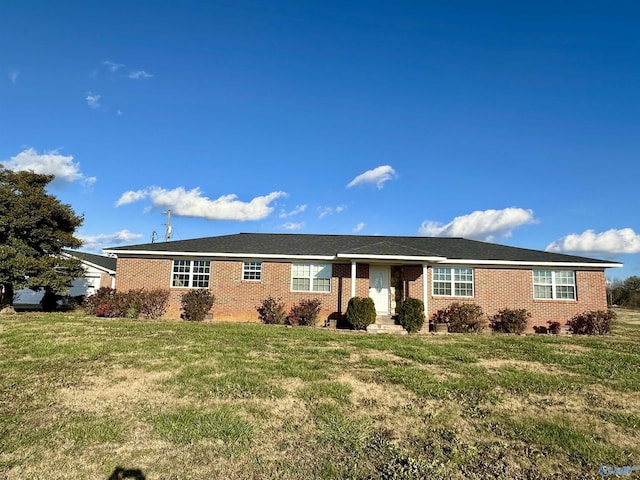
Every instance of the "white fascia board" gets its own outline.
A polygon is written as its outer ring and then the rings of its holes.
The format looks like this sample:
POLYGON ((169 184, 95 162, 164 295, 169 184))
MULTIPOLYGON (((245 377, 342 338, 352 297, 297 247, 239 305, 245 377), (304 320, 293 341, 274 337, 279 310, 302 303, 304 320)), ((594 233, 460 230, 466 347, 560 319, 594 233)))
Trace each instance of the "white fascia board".
POLYGON ((481 260, 459 259, 448 259, 438 263, 443 264, 453 264, 476 265, 514 266, 529 267, 533 266, 540 267, 563 267, 586 268, 619 268, 623 267, 623 263, 600 263, 578 262, 533 262, 517 261, 495 260, 481 260))
POLYGON ((248 258, 296 260, 321 260, 330 261, 335 259, 335 256, 310 255, 297 255, 275 254, 245 253, 223 253, 201 252, 161 251, 133 250, 102 250, 107 253, 126 256, 130 255, 143 256, 154 256, 152 257, 162 256, 174 258, 177 257, 185 257, 230 258, 239 259, 248 258))
POLYGON ((413 261, 422 263, 427 262, 438 262, 438 263, 446 261, 446 257, 411 256, 382 255, 354 254, 337 254, 337 258, 351 259, 356 260, 360 259, 367 260, 394 261, 413 261))
POLYGON ((83 261, 81 259, 81 262, 96 269, 104 272, 110 274, 115 274, 116 272, 117 271, 92 263, 93 262, 83 261))

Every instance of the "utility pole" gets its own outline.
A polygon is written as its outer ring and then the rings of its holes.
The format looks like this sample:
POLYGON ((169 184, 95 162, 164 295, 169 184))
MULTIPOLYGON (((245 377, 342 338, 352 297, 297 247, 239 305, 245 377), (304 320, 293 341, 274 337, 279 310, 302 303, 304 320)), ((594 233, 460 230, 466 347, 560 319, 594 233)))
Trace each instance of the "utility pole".
POLYGON ((169 240, 172 232, 171 221, 171 210, 167 210, 167 219, 165 235, 165 242, 169 240))

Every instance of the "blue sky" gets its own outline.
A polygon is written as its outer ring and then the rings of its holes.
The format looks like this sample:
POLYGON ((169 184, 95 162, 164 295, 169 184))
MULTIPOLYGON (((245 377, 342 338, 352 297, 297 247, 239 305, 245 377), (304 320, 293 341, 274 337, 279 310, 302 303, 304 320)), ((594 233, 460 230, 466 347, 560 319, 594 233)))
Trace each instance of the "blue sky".
POLYGON ((57 174, 50 191, 86 218, 78 234, 85 242, 84 251, 151 241, 153 230, 163 241, 167 210, 171 210, 173 240, 242 232, 275 232, 386 235, 451 235, 619 261, 626 266, 606 271, 614 279, 640 274, 639 173, 640 121, 640 5, 630 1, 484 1, 146 1, 9 1, 3 3, 0 25, 0 163, 7 168, 57 174))

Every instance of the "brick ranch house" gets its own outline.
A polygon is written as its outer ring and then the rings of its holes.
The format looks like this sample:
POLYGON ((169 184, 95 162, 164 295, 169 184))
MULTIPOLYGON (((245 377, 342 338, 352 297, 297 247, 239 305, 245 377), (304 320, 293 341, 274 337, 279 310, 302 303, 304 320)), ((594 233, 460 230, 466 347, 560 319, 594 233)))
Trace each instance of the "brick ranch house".
POLYGON ((565 321, 582 311, 607 309, 604 269, 623 265, 602 260, 507 246, 459 238, 427 237, 242 233, 230 235, 110 248, 105 253, 117 256, 117 290, 170 288, 170 302, 166 317, 180 319, 180 296, 191 288, 208 288, 216 299, 211 313, 216 321, 258 321, 256 307, 268 296, 280 298, 287 308, 304 299, 317 298, 322 301, 321 320, 346 312, 349 299, 355 296, 373 298, 379 317, 393 316, 400 300, 411 297, 423 300, 427 317, 454 302, 472 302, 480 305, 486 314, 492 315, 502 308, 525 308, 533 314, 529 326, 545 325, 548 320, 565 321))

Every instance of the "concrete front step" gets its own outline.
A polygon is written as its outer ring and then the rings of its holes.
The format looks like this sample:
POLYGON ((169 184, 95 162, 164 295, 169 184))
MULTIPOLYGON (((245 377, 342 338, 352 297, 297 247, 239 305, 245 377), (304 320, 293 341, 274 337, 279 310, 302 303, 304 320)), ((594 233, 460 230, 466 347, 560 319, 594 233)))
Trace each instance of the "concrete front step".
POLYGON ((374 334, 383 333, 394 334, 398 334, 403 335, 408 333, 401 325, 391 324, 381 324, 376 322, 375 324, 372 324, 367 327, 367 333, 374 334))
POLYGON ((376 318, 375 324, 380 325, 395 325, 395 321, 391 316, 387 315, 378 315, 376 318))

